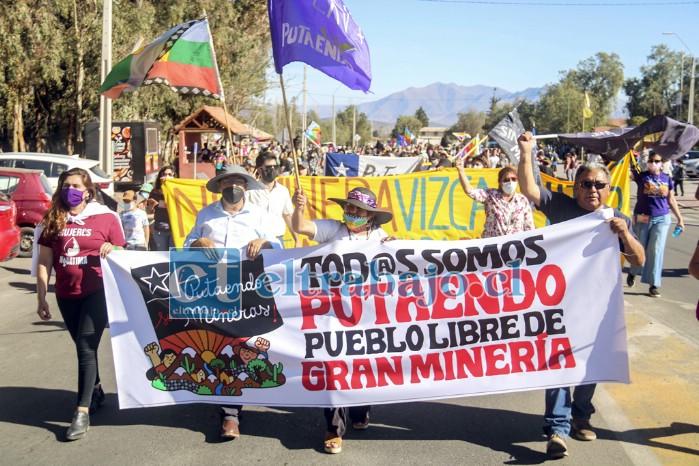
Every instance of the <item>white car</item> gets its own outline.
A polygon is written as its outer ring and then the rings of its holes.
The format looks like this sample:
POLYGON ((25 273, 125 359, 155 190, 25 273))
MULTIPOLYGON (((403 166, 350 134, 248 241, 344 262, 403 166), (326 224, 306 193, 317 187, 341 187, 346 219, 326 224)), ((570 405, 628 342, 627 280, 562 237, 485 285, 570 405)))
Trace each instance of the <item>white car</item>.
POLYGON ((699 159, 693 159, 691 160, 687 160, 684 164, 687 176, 690 177, 699 177, 699 159))
POLYGON ((99 166, 99 161, 82 158, 76 155, 72 156, 46 153, 18 152, 11 152, 9 153, 0 153, 0 167, 10 167, 42 170, 47 178, 52 188, 56 190, 59 176, 63 172, 73 168, 81 168, 89 172, 93 183, 109 196, 114 196, 114 185, 113 181, 99 166))

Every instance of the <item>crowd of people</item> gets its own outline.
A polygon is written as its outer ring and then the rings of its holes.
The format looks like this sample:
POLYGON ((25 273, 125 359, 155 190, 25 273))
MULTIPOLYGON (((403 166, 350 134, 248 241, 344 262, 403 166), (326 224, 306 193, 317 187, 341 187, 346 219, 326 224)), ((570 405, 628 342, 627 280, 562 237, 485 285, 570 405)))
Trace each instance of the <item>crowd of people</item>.
MULTIPOLYGON (((97 350, 107 319, 100 259, 115 249, 164 251, 174 246, 163 188, 167 180, 177 176, 176 166, 168 165, 160 169, 153 184, 145 183, 137 190, 124 192, 119 216, 98 203, 89 174, 78 168, 62 173, 49 210, 37 232, 38 244, 37 292, 39 317, 45 321, 52 318, 46 295, 52 269, 56 274, 56 301, 76 348, 79 362, 77 407, 66 437, 69 441, 84 437, 90 424, 89 415, 104 403, 97 361, 97 350)), ((183 247, 243 249, 252 260, 264 249, 283 247, 282 236, 289 230, 297 247, 300 234, 322 244, 335 241, 388 241, 395 239, 380 227, 394 218, 391 212, 378 208, 376 194, 366 188, 354 188, 343 198, 329 199, 342 207, 342 218, 309 220, 306 215, 307 196, 300 188, 292 195, 276 178, 296 170, 290 150, 274 143, 264 149, 235 154, 233 161, 216 148, 204 154, 216 167, 216 175, 206 183, 206 189, 221 196, 219 200, 201 209, 183 247)), ((455 166, 464 194, 485 207, 486 217, 482 237, 495 237, 534 229, 532 205, 544 213, 552 225, 602 209, 611 190, 609 169, 594 155, 581 164, 571 148, 561 160, 553 147, 539 149, 532 134, 526 131, 518 140, 521 155, 518 165, 512 166, 499 148, 484 148, 472 157, 459 157, 459 148, 418 145, 397 155, 422 155, 425 169, 442 169, 455 166), (545 189, 534 181, 534 162, 544 172, 554 176, 560 163, 565 177, 574 183, 574 197, 545 189), (498 168, 498 187, 482 189, 472 186, 464 168, 498 168)), ((638 185, 638 199, 632 220, 614 208, 609 227, 618 236, 620 249, 631 266, 626 285, 633 286, 637 276, 650 286, 649 295, 658 298, 664 246, 670 224, 670 211, 676 216, 679 227, 684 223, 672 191, 678 186, 673 173, 662 172, 663 159, 656 154, 648 153, 647 169, 630 174, 638 185)), ((570 435, 587 442, 597 438, 590 421, 595 410, 592 402, 595 384, 567 388, 546 389, 544 415, 548 454, 553 457, 568 456, 566 441, 570 435)), ((322 446, 327 453, 339 453, 349 420, 355 429, 367 429, 370 424, 370 406, 325 408, 326 434, 322 446)), ((228 439, 239 437, 241 405, 221 406, 221 437, 228 439)), ((302 154, 297 164, 300 175, 321 175, 323 168, 323 150, 315 147, 302 154)), ((396 156, 391 148, 374 147, 362 152, 396 156)), ((263 354, 269 346, 263 339, 255 351, 263 354)), ((695 259, 692 273, 699 278, 695 259)))

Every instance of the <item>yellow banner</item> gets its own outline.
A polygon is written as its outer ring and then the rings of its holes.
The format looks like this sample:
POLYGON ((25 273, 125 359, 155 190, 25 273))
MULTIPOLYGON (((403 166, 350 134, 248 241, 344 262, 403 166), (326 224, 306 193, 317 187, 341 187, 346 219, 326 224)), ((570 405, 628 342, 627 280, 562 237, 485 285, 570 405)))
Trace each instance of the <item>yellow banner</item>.
MULTIPOLYGON (((345 198, 348 191, 356 187, 370 188, 377 196, 377 202, 380 208, 393 212, 394 220, 382 226, 389 234, 404 239, 423 239, 452 240, 480 238, 486 218, 483 205, 475 202, 463 192, 455 169, 446 169, 439 171, 430 171, 396 176, 359 178, 331 177, 300 177, 301 185, 308 198, 308 212, 311 219, 341 219, 343 209, 329 198, 345 198)), ((174 242, 177 247, 181 247, 186 236, 194 225, 197 212, 206 205, 219 199, 219 195, 206 190, 204 180, 170 179, 164 183, 164 194, 171 222, 174 242)), ((612 167, 612 189, 607 204, 629 214, 629 163, 627 157, 612 167)), ((478 188, 497 187, 497 169, 467 170, 472 184, 478 188)), ((560 191, 572 196, 572 183, 542 175, 544 186, 553 191, 560 191)), ((289 176, 278 178, 278 182, 286 186, 293 195, 295 179, 289 176)), ((535 212, 534 219, 537 227, 546 226, 546 218, 539 212, 535 212)), ((294 245, 291 236, 287 230, 284 240, 286 248, 294 245)), ((302 245, 314 244, 302 237, 302 245)))

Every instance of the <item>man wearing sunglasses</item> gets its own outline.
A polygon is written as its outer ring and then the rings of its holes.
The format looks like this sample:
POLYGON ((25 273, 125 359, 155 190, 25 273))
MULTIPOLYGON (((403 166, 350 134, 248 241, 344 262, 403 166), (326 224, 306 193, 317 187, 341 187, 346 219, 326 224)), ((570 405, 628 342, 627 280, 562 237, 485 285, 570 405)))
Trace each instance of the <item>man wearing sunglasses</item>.
MULTIPOLYGON (((574 197, 570 197, 562 193, 554 192, 536 185, 532 170, 532 150, 537 144, 531 132, 526 132, 519 137, 520 158, 518 168, 520 191, 544 213, 552 224, 567 221, 607 207, 605 202, 610 192, 610 174, 606 166, 598 163, 586 163, 580 166, 575 174, 574 183, 574 197)), ((590 423, 590 417, 595 411, 591 401, 597 384, 588 384, 575 387, 572 398, 569 387, 561 388, 547 389, 545 397, 546 410, 544 415, 546 423, 544 430, 548 437, 547 454, 555 458, 568 456, 566 441, 571 429, 575 438, 585 441, 596 440, 596 435, 590 423)), ((645 251, 631 230, 631 220, 614 208, 614 217, 607 220, 613 232, 619 236, 620 249, 632 266, 642 266, 645 261, 645 251)))

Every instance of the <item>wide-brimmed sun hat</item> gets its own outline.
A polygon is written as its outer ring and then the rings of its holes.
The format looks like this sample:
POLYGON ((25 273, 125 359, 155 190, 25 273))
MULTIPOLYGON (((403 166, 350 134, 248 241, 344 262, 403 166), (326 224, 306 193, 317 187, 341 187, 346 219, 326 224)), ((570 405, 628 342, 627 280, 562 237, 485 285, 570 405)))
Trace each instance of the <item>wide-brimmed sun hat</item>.
POLYGON ((375 214, 373 222, 378 225, 384 224, 389 222, 392 220, 393 216, 392 212, 380 209, 377 207, 376 196, 372 191, 366 188, 359 187, 351 190, 347 195, 347 199, 333 198, 328 199, 339 204, 343 209, 349 204, 375 214))
POLYGON ((230 164, 226 164, 223 168, 221 173, 208 181, 206 185, 207 190, 216 193, 220 193, 221 191, 218 182, 224 178, 235 175, 245 179, 248 183, 247 190, 257 189, 261 189, 264 187, 242 167, 238 165, 230 164))

